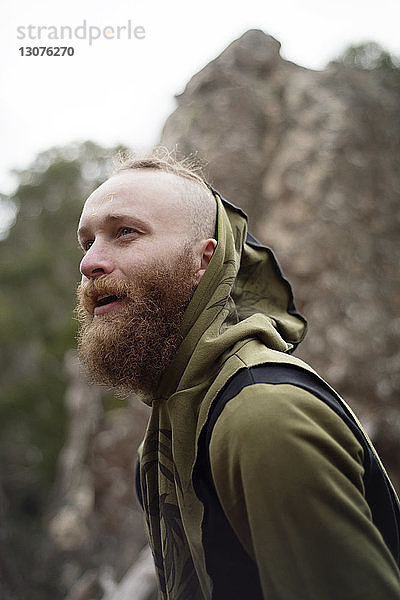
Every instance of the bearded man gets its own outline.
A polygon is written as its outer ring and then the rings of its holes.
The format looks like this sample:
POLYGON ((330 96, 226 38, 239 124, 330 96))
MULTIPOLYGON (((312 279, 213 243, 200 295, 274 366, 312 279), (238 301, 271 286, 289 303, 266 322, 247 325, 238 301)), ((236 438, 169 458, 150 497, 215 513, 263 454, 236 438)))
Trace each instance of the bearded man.
POLYGON ((306 364, 290 355, 305 334, 305 321, 295 310, 291 289, 271 251, 248 234, 245 214, 225 200, 196 173, 182 164, 153 158, 127 162, 89 197, 82 212, 78 234, 84 253, 78 307, 81 324, 79 354, 95 381, 128 393, 135 392, 153 408, 140 454, 138 489, 158 577, 160 598, 176 600, 261 600, 399 600, 399 506, 396 494, 368 438, 344 401, 306 364))

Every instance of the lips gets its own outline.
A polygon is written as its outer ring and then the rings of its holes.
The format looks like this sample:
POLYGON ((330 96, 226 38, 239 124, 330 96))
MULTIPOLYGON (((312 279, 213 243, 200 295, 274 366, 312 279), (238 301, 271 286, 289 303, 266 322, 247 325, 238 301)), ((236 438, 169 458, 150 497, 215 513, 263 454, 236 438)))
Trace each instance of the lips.
POLYGON ((85 284, 80 283, 77 290, 78 300, 78 309, 80 305, 82 312, 82 319, 85 315, 89 318, 94 315, 105 314, 125 305, 130 295, 130 287, 126 282, 111 280, 106 280, 105 278, 99 277, 100 278, 91 280, 85 284))
POLYGON ((126 298, 126 295, 104 294, 94 296, 93 301, 93 314, 96 316, 102 315, 112 311, 120 306, 126 298))
POLYGON ((98 299, 97 300, 95 304, 96 308, 97 307, 103 306, 110 303, 121 299, 121 298, 115 295, 107 295, 109 296, 104 296, 98 299))

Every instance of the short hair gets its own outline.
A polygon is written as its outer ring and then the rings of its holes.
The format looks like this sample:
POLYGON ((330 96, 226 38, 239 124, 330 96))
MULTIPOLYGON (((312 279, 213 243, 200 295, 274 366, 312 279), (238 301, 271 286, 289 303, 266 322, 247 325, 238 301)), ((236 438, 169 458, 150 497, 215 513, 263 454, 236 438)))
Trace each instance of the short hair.
POLYGON ((114 175, 125 171, 134 170, 155 170, 175 175, 184 180, 183 193, 181 199, 182 207, 187 213, 192 241, 215 237, 216 221, 216 201, 209 185, 202 174, 202 165, 192 156, 181 159, 176 158, 176 154, 163 147, 158 147, 150 154, 137 158, 129 153, 119 154, 114 164, 114 175))

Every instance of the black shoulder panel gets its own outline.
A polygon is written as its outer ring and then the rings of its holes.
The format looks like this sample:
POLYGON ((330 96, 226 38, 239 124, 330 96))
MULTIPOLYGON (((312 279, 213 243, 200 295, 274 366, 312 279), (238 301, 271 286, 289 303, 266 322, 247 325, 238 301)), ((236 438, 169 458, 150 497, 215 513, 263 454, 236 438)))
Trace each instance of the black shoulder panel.
POLYGON ((364 450, 364 474, 365 496, 371 510, 373 521, 391 552, 396 562, 400 567, 400 515, 397 499, 388 478, 368 440, 349 409, 340 397, 322 380, 318 376, 295 365, 276 363, 269 363, 242 369, 228 381, 215 399, 210 411, 208 420, 199 437, 198 456, 193 473, 193 482, 196 493, 204 505, 203 538, 207 569, 214 585, 213 600, 221 600, 227 597, 233 600, 245 597, 250 597, 255 600, 263 597, 255 564, 241 545, 230 525, 219 502, 212 479, 209 448, 212 433, 216 422, 226 404, 246 386, 258 383, 277 384, 290 384, 306 390, 322 401, 338 414, 354 434, 364 450), (245 581, 246 589, 242 588, 245 581))
MULTIPOLYGON (((199 436, 197 457, 192 476, 194 490, 204 506, 204 515, 202 525, 202 538, 207 571, 213 583, 212 600, 243 600, 248 598, 252 600, 264 600, 256 564, 244 549, 231 526, 220 504, 212 479, 210 459, 208 450, 213 426, 227 401, 236 394, 230 394, 231 387, 226 385, 214 401, 214 405, 211 409, 211 417, 199 436), (224 390, 229 390, 229 398, 225 397, 224 390)), ((241 371, 244 385, 247 385, 246 371, 241 371)))

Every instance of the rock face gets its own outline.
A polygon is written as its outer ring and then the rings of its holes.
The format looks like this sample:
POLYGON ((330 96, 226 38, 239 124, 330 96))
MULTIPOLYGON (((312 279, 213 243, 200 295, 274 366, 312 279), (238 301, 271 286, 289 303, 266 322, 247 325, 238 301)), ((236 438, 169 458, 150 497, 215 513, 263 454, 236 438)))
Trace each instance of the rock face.
POLYGON ((258 30, 251 30, 234 42, 218 57, 193 77, 177 100, 179 106, 166 122, 160 143, 185 154, 195 153, 207 162, 206 174, 215 187, 231 201, 248 211, 251 231, 275 250, 283 268, 293 285, 298 307, 310 321, 309 332, 298 355, 312 364, 356 409, 380 450, 393 478, 399 483, 400 467, 400 414, 396 403, 400 383, 400 294, 399 249, 400 218, 399 205, 400 181, 400 88, 388 74, 350 68, 334 62, 323 71, 308 70, 281 59, 279 42, 258 30))

